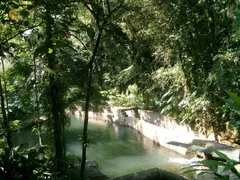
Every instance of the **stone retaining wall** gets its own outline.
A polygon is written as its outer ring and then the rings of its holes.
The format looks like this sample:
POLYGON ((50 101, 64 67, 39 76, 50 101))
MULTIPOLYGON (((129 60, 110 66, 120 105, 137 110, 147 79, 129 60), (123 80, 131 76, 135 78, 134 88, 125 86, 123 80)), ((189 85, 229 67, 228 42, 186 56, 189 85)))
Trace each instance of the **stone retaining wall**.
MULTIPOLYGON (((141 118, 136 118, 136 111, 132 110, 125 110, 127 108, 122 107, 112 107, 107 109, 103 109, 102 112, 97 112, 89 111, 89 118, 92 119, 109 121, 129 126, 137 130, 150 139, 155 142, 167 148, 175 151, 183 155, 186 155, 188 149, 187 148, 188 144, 192 142, 194 138, 195 139, 199 138, 199 136, 196 136, 189 126, 184 124, 180 124, 176 121, 170 117, 164 116, 157 112, 150 111, 144 110, 138 110, 138 116, 141 118), (179 145, 176 145, 176 142, 180 142, 179 145), (124 111, 124 116, 123 112, 124 111)), ((74 112, 78 116, 84 116, 84 112, 82 111, 81 107, 77 107, 78 110, 74 112)))
MULTIPOLYGON (((202 135, 197 135, 191 130, 189 126, 184 124, 180 124, 172 118, 166 116, 162 116, 161 114, 156 112, 143 110, 138 110, 136 113, 136 108, 128 108, 128 109, 120 107, 116 107, 112 108, 104 109, 102 112, 97 112, 89 111, 89 117, 90 119, 110 121, 116 123, 126 125, 133 128, 137 130, 142 134, 160 145, 177 152, 178 153, 191 158, 191 154, 196 152, 189 151, 189 147, 196 144, 200 146, 207 147, 212 147, 222 152, 232 159, 238 162, 239 156, 239 149, 215 142, 213 134, 210 138, 207 138, 202 135)), ((132 174, 128 175, 117 178, 115 178, 116 180, 120 179, 129 180, 141 177, 142 175, 146 176, 145 171, 140 173, 132 174)), ((201 176, 197 175, 195 179, 214 179, 211 175, 205 176, 201 176)), ((80 116, 84 116, 84 112, 83 112, 80 107, 75 111, 75 115, 80 116)), ((159 175, 158 170, 154 170, 156 177, 159 175)), ((235 179, 235 178, 230 171, 230 179, 235 179)), ((151 179, 154 176, 149 176, 149 179, 151 179)), ((160 173, 160 174, 162 178, 162 173, 160 173)))

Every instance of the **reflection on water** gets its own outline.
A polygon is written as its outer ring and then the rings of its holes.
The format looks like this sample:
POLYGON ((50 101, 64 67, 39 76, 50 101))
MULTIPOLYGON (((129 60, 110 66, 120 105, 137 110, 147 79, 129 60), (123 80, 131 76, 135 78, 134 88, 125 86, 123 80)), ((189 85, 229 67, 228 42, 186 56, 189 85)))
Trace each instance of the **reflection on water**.
MULTIPOLYGON (((183 159, 183 156, 161 147, 139 133, 137 131, 127 127, 105 122, 99 121, 91 121, 89 124, 89 131, 90 145, 87 151, 87 159, 92 160, 97 160, 99 163, 99 169, 105 174, 110 177, 114 177, 138 171, 156 167, 167 170, 171 172, 179 172, 179 168, 182 164, 172 160, 176 158, 183 159)), ((69 151, 77 155, 81 156, 81 147, 79 139, 79 134, 82 133, 83 122, 80 120, 72 117, 71 125, 67 131, 67 147, 69 151)))

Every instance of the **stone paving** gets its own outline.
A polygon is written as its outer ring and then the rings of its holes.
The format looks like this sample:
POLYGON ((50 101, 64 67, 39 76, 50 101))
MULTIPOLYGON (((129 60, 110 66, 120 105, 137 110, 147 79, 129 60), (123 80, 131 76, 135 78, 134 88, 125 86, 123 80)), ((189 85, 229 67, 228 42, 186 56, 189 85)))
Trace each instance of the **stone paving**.
MULTIPOLYGON (((223 153, 229 157, 231 159, 236 161, 240 161, 239 157, 240 153, 240 148, 236 145, 235 147, 231 146, 225 144, 210 140, 200 139, 195 139, 191 142, 193 143, 187 143, 189 144, 173 141, 171 141, 167 143, 169 146, 169 148, 177 152, 179 151, 183 152, 184 150, 186 156, 189 149, 191 149, 192 146, 207 147, 213 148, 223 153)), ((185 155, 182 153, 181 153, 181 154, 185 155)))

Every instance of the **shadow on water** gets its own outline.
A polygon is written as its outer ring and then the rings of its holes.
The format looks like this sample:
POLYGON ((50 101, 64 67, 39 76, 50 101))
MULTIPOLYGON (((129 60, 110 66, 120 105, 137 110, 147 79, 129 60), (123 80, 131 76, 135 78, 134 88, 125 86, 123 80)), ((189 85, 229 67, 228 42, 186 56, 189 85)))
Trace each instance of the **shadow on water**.
MULTIPOLYGON (((94 151, 97 153, 101 153, 99 156, 106 158, 113 158, 117 156, 133 155, 141 155, 144 151, 142 145, 138 141, 136 137, 132 134, 130 129, 126 127, 120 127, 114 124, 110 123, 104 123, 99 121, 95 121, 94 123, 89 122, 89 129, 88 133, 89 137, 89 143, 88 154, 94 153, 94 151)), ((76 149, 71 146, 79 146, 80 150, 80 136, 79 136, 82 132, 82 121, 72 118, 72 123, 69 128, 66 134, 67 138, 67 145, 70 151, 76 149), (79 121, 77 123, 73 121, 79 121)), ((80 155, 80 151, 76 154, 80 155)))

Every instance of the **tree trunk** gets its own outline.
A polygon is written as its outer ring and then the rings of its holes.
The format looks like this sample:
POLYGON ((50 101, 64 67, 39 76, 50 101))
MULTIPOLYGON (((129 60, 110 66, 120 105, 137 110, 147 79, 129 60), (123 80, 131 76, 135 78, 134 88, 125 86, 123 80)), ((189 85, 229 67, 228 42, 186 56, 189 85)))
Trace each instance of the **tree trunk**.
POLYGON ((8 120, 5 107, 5 101, 3 93, 2 82, 0 77, 0 88, 1 104, 1 108, 3 117, 4 127, 4 132, 7 140, 7 144, 9 149, 12 149, 12 139, 9 128, 8 120))
POLYGON ((102 37, 102 33, 104 29, 106 24, 107 24, 108 20, 113 13, 114 12, 118 10, 120 6, 116 7, 115 9, 111 11, 110 8, 109 2, 107 1, 109 13, 105 18, 101 26, 100 25, 99 20, 97 16, 99 14, 95 14, 90 7, 89 8, 87 4, 84 5, 88 8, 95 18, 99 32, 98 35, 93 51, 92 55, 90 59, 88 70, 87 82, 86 87, 85 109, 84 124, 82 140, 82 159, 80 173, 80 178, 83 179, 84 177, 85 166, 86 160, 86 150, 88 143, 88 133, 87 135, 88 129, 88 114, 90 102, 92 92, 92 83, 93 69, 93 65, 95 61, 100 43, 102 37))
POLYGON ((61 109, 65 109, 63 107, 63 95, 62 88, 57 77, 58 72, 57 65, 57 59, 56 61, 54 46, 52 40, 52 30, 53 20, 49 11, 49 6, 45 6, 47 7, 46 16, 46 42, 48 49, 52 50, 48 51, 46 55, 48 64, 48 68, 50 69, 49 82, 49 105, 53 120, 55 149, 55 162, 57 177, 61 177, 63 175, 65 168, 65 145, 64 136, 65 116, 65 112, 61 109))
POLYGON ((0 79, 0 90, 1 106, 2 113, 3 119, 3 125, 4 133, 7 143, 8 148, 5 148, 5 152, 4 165, 5 177, 6 179, 10 179, 11 177, 11 169, 9 169, 9 160, 10 154, 12 150, 13 145, 12 144, 12 138, 11 133, 9 127, 9 123, 6 112, 5 105, 5 99, 4 99, 2 83, 1 76, 0 79))
POLYGON ((4 90, 5 94, 6 108, 7 115, 9 112, 9 108, 8 97, 6 84, 5 75, 5 67, 3 59, 1 58, 2 67, 3 75, 4 90))
POLYGON ((89 68, 87 80, 86 89, 85 107, 84 125, 83 131, 82 144, 82 158, 80 174, 80 178, 82 179, 84 178, 84 174, 86 158, 86 150, 88 142, 88 133, 87 135, 88 129, 88 114, 90 102, 92 87, 92 80, 93 70, 93 66, 97 53, 101 38, 103 29, 104 28, 100 29, 97 39, 92 56, 89 63, 89 68))
POLYGON ((41 128, 41 124, 39 122, 40 118, 39 120, 40 114, 39 103, 38 98, 38 94, 37 79, 37 67, 36 58, 34 54, 33 58, 34 72, 34 85, 35 97, 35 101, 36 105, 35 110, 37 113, 37 118, 38 116, 37 123, 38 121, 37 126, 37 133, 39 141, 39 144, 41 147, 42 143, 41 128))

